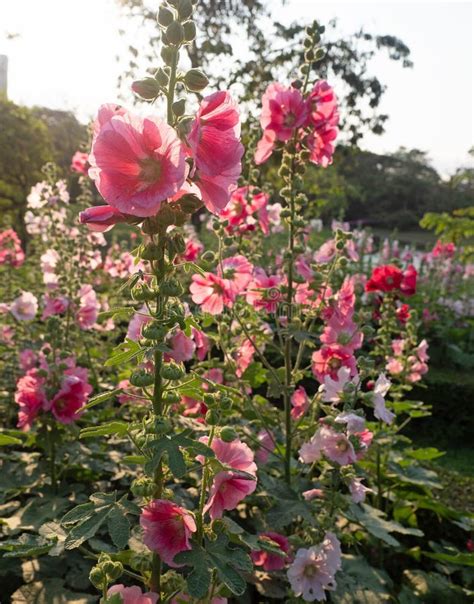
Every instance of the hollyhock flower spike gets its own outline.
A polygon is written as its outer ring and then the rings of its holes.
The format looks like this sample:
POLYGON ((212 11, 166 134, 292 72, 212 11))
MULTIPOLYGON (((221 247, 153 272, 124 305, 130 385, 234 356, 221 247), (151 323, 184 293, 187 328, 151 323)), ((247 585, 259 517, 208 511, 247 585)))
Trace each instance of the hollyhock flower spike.
POLYGON ((170 566, 176 568, 177 564, 173 562, 174 557, 180 552, 191 549, 190 539, 192 534, 197 530, 194 518, 188 511, 169 500, 154 499, 143 510, 140 519, 140 523, 144 531, 143 541, 150 550, 158 553, 161 559, 170 566))
POLYGON ((153 117, 144 118, 125 112, 111 114, 100 110, 98 122, 89 160, 91 164, 89 174, 96 184, 99 191, 108 204, 125 214, 141 217, 154 216, 160 208, 161 203, 178 192, 186 179, 186 167, 184 147, 173 128, 159 118, 153 117))

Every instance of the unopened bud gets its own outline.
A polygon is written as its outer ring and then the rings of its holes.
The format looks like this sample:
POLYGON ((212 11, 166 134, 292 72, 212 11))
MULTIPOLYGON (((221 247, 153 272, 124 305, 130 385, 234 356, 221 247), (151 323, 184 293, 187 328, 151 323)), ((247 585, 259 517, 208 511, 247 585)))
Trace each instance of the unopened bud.
POLYGON ((192 92, 200 92, 208 86, 209 81, 207 77, 201 70, 197 69, 191 69, 185 74, 184 79, 184 83, 187 89, 192 92))
POLYGON ((176 101, 175 101, 172 106, 173 113, 176 117, 180 117, 184 115, 185 111, 185 99, 180 99, 176 101))
POLYGON ((163 365, 161 369, 161 374, 164 379, 175 381, 181 379, 185 374, 183 367, 174 362, 170 362, 163 365))
POLYGON ((166 29, 166 36, 168 41, 175 46, 180 45, 184 40, 184 30, 182 24, 174 20, 166 29))
POLYGON ((174 20, 174 16, 172 11, 168 8, 162 5, 159 9, 158 13, 157 18, 158 23, 162 26, 165 27, 169 26, 174 20))
POLYGON ((146 387, 152 385, 154 382, 154 375, 143 370, 144 369, 139 369, 134 371, 130 377, 130 382, 133 386, 140 387, 146 387))
POLYGON ((192 42, 196 37, 196 26, 194 22, 192 21, 186 21, 183 25, 184 34, 184 38, 186 42, 192 42))
POLYGON ((221 440, 222 440, 227 443, 231 442, 237 439, 238 437, 237 433, 236 432, 233 428, 229 427, 225 427, 221 429, 220 436, 221 440))
POLYGON ((169 77, 167 73, 161 68, 160 67, 155 74, 155 78, 159 85, 161 86, 165 86, 167 85, 169 81, 169 77))
POLYGON ((131 87, 133 92, 145 100, 153 100, 159 95, 160 91, 159 84, 154 78, 148 77, 133 82, 131 87))
POLYGON ((179 0, 177 7, 179 17, 181 21, 185 21, 190 18, 193 12, 193 6, 191 0, 179 0))

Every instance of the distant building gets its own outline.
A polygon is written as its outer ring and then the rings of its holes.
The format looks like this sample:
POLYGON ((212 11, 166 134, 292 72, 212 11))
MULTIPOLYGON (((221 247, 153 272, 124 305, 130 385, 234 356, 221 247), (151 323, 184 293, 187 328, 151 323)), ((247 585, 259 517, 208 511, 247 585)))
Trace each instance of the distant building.
POLYGON ((8 57, 5 55, 0 55, 0 99, 7 99, 7 86, 8 64, 8 57))

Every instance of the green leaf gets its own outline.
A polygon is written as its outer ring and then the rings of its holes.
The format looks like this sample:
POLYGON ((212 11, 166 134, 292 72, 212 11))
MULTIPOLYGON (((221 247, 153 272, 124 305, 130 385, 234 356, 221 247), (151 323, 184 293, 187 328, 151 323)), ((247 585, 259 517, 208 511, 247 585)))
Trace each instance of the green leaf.
POLYGON ((268 377, 268 370, 263 367, 262 363, 258 362, 253 362, 245 371, 242 377, 242 380, 248 381, 252 389, 256 389, 267 381, 268 377))
POLYGON ((186 466, 183 455, 178 447, 170 447, 167 449, 168 457, 168 463, 171 471, 176 478, 181 478, 186 472, 186 466))
POLYGON ((117 421, 113 421, 97 426, 92 426, 82 429, 80 433, 80 438, 94 438, 100 436, 104 436, 117 435, 122 436, 126 434, 128 430, 128 424, 125 422, 117 421))
POLYGON ((19 439, 15 437, 2 433, 0 433, 0 446, 15 445, 21 445, 22 441, 19 439))
POLYGON ((381 604, 384 602, 392 602, 393 600, 390 594, 393 586, 391 579, 385 571, 375 568, 371 565, 362 557, 347 555, 342 555, 342 570, 337 574, 336 579, 337 587, 335 592, 331 592, 331 601, 335 604, 352 604, 356 603, 371 604, 381 604))
POLYGON ((183 564, 192 567, 192 570, 187 577, 187 591, 193 598, 198 599, 204 598, 208 594, 211 578, 211 573, 209 567, 209 562, 205 551, 199 546, 194 546, 192 550, 181 552, 175 556, 174 561, 179 564, 183 564))
POLYGON ((76 524, 69 533, 65 541, 65 549, 69 550, 77 548, 90 538, 94 536, 107 519, 112 510, 112 506, 106 506, 98 511, 92 516, 76 524))
POLYGON ((362 525, 371 534, 391 546, 397 547, 401 544, 389 533, 396 532, 402 534, 417 536, 423 536, 423 532, 419 529, 406 527, 394 521, 389 521, 384 518, 383 512, 366 504, 359 506, 352 504, 346 514, 348 518, 362 525))
POLYGON ((130 523, 120 506, 114 506, 108 517, 108 527, 109 533, 113 542, 118 549, 123 549, 127 546, 130 535, 130 523))
POLYGON ((407 453, 409 456, 417 460, 423 460, 423 461, 435 459, 445 455, 445 452, 440 451, 434 447, 427 448, 423 448, 411 450, 408 450, 407 453))
POLYGON ((21 534, 17 539, 6 540, 0 543, 0 549, 7 550, 3 557, 8 558, 20 557, 24 558, 31 557, 37 557, 45 554, 54 546, 55 541, 48 540, 43 537, 26 533, 21 534))
POLYGON ((89 402, 81 409, 89 409, 118 395, 122 393, 123 389, 119 388, 98 395, 90 399, 89 402))
POLYGON ((92 604, 97 602, 97 597, 82 593, 77 593, 66 589, 64 579, 52 578, 23 585, 11 595, 11 604, 92 604))
POLYGON ((98 317, 100 320, 107 319, 113 317, 121 316, 128 317, 135 313, 135 309, 132 307, 116 307, 99 313, 98 317))
POLYGON ((141 354, 144 354, 145 350, 139 344, 131 340, 127 340, 115 348, 113 355, 105 363, 106 367, 119 365, 127 362, 131 360, 141 354))
POLYGON ((442 562, 445 562, 450 564, 466 566, 474 567, 474 554, 468 553, 460 553, 454 554, 440 553, 428 552, 422 551, 422 554, 426 557, 442 562))
POLYGON ((88 502, 77 506, 65 514, 61 521, 62 526, 66 526, 69 524, 74 524, 81 520, 90 517, 94 513, 95 507, 93 503, 88 502))

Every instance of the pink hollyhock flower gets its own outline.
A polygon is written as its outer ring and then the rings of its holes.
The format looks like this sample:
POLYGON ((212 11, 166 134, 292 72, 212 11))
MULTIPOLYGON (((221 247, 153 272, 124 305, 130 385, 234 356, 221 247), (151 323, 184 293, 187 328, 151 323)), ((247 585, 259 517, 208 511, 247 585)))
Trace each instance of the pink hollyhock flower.
POLYGON ((3 343, 11 344, 13 341, 15 335, 15 331, 13 327, 4 325, 5 326, 0 326, 0 342, 5 342, 3 343))
POLYGON ((143 327, 152 321, 152 319, 147 308, 144 304, 133 316, 129 324, 126 337, 130 340, 137 342, 141 337, 143 327))
POLYGON ((19 361, 22 371, 27 372, 35 366, 37 362, 37 355, 32 349, 26 348, 19 353, 19 361))
MULTIPOLYGON (((334 379, 329 375, 325 375, 323 383, 320 388, 320 392, 322 392, 322 401, 335 404, 340 402, 345 386, 351 381, 351 371, 349 367, 341 366, 337 372, 336 378, 334 379)), ((355 384, 359 381, 355 379, 355 384)))
POLYGON ((406 323, 410 317, 410 306, 407 304, 402 304, 397 308, 396 313, 397 318, 403 326, 406 323))
POLYGON ((177 193, 185 181, 186 173, 185 150, 174 129, 159 118, 153 117, 143 118, 124 111, 117 113, 110 113, 108 106, 100 108, 89 160, 91 165, 89 172, 103 198, 112 206, 125 214, 142 217, 152 216, 157 213, 162 202, 177 193))
POLYGON ((356 297, 355 296, 355 280, 354 276, 347 276, 344 280, 342 285, 335 297, 337 302, 336 312, 342 319, 353 315, 356 297))
POLYGON ((431 253, 432 257, 436 258, 442 256, 447 258, 451 258, 455 255, 456 249, 455 244, 451 242, 444 244, 439 240, 438 240, 433 248, 431 253))
POLYGON ((196 356, 199 361, 203 361, 206 357, 208 353, 209 349, 209 339, 204 332, 196 328, 192 327, 192 337, 194 341, 196 348, 196 356))
MULTIPOLYGON (((217 459, 225 466, 237 470, 250 474, 256 475, 257 470, 257 466, 254 461, 254 453, 246 444, 237 439, 227 443, 219 438, 214 438, 211 443, 211 447, 215 454, 217 459)), ((209 438, 205 436, 200 438, 200 442, 207 444, 209 438)), ((202 463, 204 463, 204 459, 201 455, 196 458, 202 463)))
POLYGON ((200 190, 204 204, 212 213, 219 214, 225 208, 235 187, 241 172, 241 159, 244 149, 240 141, 240 118, 237 106, 227 91, 219 91, 204 98, 194 120, 191 125, 187 140, 192 153, 196 169, 193 179, 200 190))
POLYGON ((284 555, 280 555, 264 550, 253 550, 251 553, 252 560, 255 566, 262 566, 264 570, 268 572, 282 570, 290 562, 290 557, 287 555, 290 550, 290 545, 289 540, 285 536, 275 532, 265 532, 260 534, 259 535, 259 540, 268 542, 273 546, 279 548, 284 555))
POLYGON ((315 434, 309 442, 303 444, 300 450, 300 459, 305 463, 312 463, 320 459, 323 454, 328 459, 342 466, 351 464, 357 461, 356 453, 351 442, 344 433, 338 432, 329 426, 323 424, 318 429, 315 434))
POLYGON ((236 371, 236 375, 240 379, 252 362, 255 354, 255 349, 252 343, 247 339, 245 339, 236 350, 234 354, 235 361, 237 366, 236 371))
POLYGON ((267 208, 269 199, 269 195, 263 192, 258 193, 254 193, 254 187, 240 187, 234 191, 228 204, 220 215, 221 219, 225 220, 229 223, 225 230, 231 234, 235 233, 242 234, 255 231, 258 224, 265 235, 269 233, 270 219, 267 208))
POLYGON ((306 501, 310 501, 317 498, 324 498, 324 493, 322 489, 319 489, 315 488, 302 492, 303 497, 306 501))
POLYGON ((222 471, 215 476, 211 487, 209 499, 204 508, 204 513, 208 512, 212 520, 222 517, 225 510, 232 510, 247 496, 254 492, 256 488, 256 481, 245 477, 240 476, 231 471, 222 471))
POLYGON ((42 409, 47 405, 47 400, 44 388, 45 380, 43 377, 39 377, 37 369, 30 369, 25 375, 18 380, 16 387, 15 398, 15 402, 19 405, 18 420, 17 426, 25 431, 30 429, 34 420, 42 409))
POLYGON ((224 280, 228 294, 234 298, 245 291, 252 278, 253 266, 243 255, 237 255, 232 257, 226 258, 222 261, 218 267, 218 276, 224 280))
POLYGON ((395 414, 387 409, 385 405, 385 397, 391 385, 391 383, 384 374, 381 374, 376 381, 373 392, 374 414, 376 418, 388 424, 391 424, 395 418, 395 414))
POLYGON ((304 124, 308 115, 308 108, 299 90, 292 88, 286 88, 278 83, 272 83, 267 88, 262 98, 262 111, 260 121, 262 130, 274 132, 277 139, 281 141, 288 141, 293 135, 295 130, 304 124))
POLYGON ((341 367, 347 367, 350 371, 350 376, 354 377, 357 375, 356 360, 351 350, 336 344, 328 346, 324 345, 318 350, 313 353, 312 358, 312 371, 319 382, 323 383, 325 375, 329 375, 333 380, 337 379, 338 372, 341 367))
POLYGON ((77 173, 87 175, 89 166, 88 158, 88 154, 80 151, 76 151, 72 158, 71 163, 71 167, 70 165, 71 170, 77 173))
POLYGON ((407 296, 411 296, 416 293, 417 273, 416 269, 413 265, 409 265, 403 272, 402 280, 400 285, 400 289, 403 294, 407 296))
POLYGON ((260 445, 258 449, 255 454, 255 459, 258 465, 262 465, 266 464, 270 455, 273 451, 275 447, 275 441, 272 434, 267 430, 263 429, 258 433, 257 438, 260 445))
MULTIPOLYGON (((212 368, 207 371, 203 373, 203 377, 215 383, 220 384, 224 384, 224 378, 222 369, 218 368, 212 368)), ((210 387, 205 383, 201 386, 206 390, 210 387)))
POLYGON ((133 221, 134 217, 124 214, 114 207, 109 205, 102 205, 88 208, 79 214, 79 220, 82 224, 86 224, 91 231, 98 232, 106 232, 113 228, 115 224, 133 221))
POLYGON ((318 80, 315 84, 312 90, 308 96, 307 101, 309 108, 308 123, 317 128, 326 127, 327 125, 336 126, 339 121, 337 98, 332 87, 324 80, 318 80))
POLYGON ((367 493, 373 493, 374 491, 368 487, 362 484, 362 479, 358 478, 355 478, 350 481, 349 486, 349 490, 351 494, 351 498, 354 503, 360 503, 364 501, 367 493))
POLYGON ((338 133, 338 128, 327 125, 314 130, 306 137, 305 142, 307 147, 310 151, 310 161, 325 168, 332 164, 335 147, 334 141, 336 140, 338 133))
POLYGON ((192 534, 197 530, 194 518, 188 511, 169 500, 154 499, 143 510, 140 519, 140 524, 144 531, 143 541, 150 550, 158 553, 160 557, 165 563, 174 568, 180 566, 173 562, 175 556, 180 552, 191 549, 190 539, 192 534))
POLYGON ((428 342, 424 338, 417 347, 416 350, 416 355, 421 362, 426 363, 429 359, 429 355, 427 354, 428 346, 428 342))
POLYGON ((326 600, 325 590, 334 591, 336 587, 335 574, 341 567, 341 553, 340 544, 336 536, 331 532, 326 532, 323 543, 308 549, 299 549, 294 560, 287 572, 291 587, 297 597, 301 595, 306 602, 326 600))
POLYGON ((354 434, 359 434, 363 432, 365 428, 365 419, 361 416, 355 413, 348 412, 344 412, 335 417, 335 422, 341 424, 345 424, 347 428, 347 432, 349 435, 354 434))
POLYGON ((321 342, 329 346, 336 345, 341 345, 348 351, 353 351, 360 348, 362 346, 363 338, 363 334, 359 331, 357 326, 349 316, 341 317, 335 312, 326 325, 320 337, 321 342))
POLYGON ((0 233, 0 265, 9 265, 15 268, 19 267, 24 263, 25 255, 21 246, 21 242, 16 232, 12 229, 8 229, 0 233))
POLYGON ((183 259, 188 262, 195 262, 199 257, 203 253, 204 247, 202 243, 196 239, 191 238, 186 241, 186 246, 185 251, 182 256, 183 259))
POLYGON ((65 313, 69 305, 69 301, 67 297, 61 296, 54 298, 47 294, 44 297, 44 307, 41 319, 44 320, 51 316, 56 315, 60 315, 65 313))
POLYGON ((396 339, 392 341, 391 346, 395 356, 400 356, 402 355, 406 345, 406 341, 402 339, 396 339))
POLYGON ((389 357, 386 364, 386 368, 389 373, 393 375, 397 375, 403 371, 404 367, 403 363, 400 360, 393 357, 389 357))
POLYGON ((313 278, 314 272, 306 260, 303 255, 299 255, 295 263, 295 268, 298 274, 305 279, 309 281, 313 278))
POLYGON ((82 285, 78 293, 79 302, 76 314, 76 319, 80 328, 83 330, 91 329, 95 324, 97 320, 100 306, 96 293, 90 284, 82 285))
POLYGON ((230 292, 225 281, 220 277, 211 273, 205 273, 204 275, 196 274, 192 276, 192 282, 190 286, 190 290, 193 302, 201 306, 202 310, 213 315, 217 315, 222 313, 225 306, 232 307, 234 299, 232 292, 230 292))
POLYGON ((122 584, 112 586, 108 589, 107 596, 109 598, 118 593, 121 597, 122 604, 157 604, 158 600, 158 594, 151 592, 143 593, 141 589, 136 586, 130 587, 126 587, 122 584))
POLYGON ((81 414, 81 409, 85 404, 89 395, 93 389, 91 385, 87 381, 88 377, 88 373, 86 369, 79 367, 74 367, 65 371, 60 388, 48 406, 55 417, 58 421, 64 424, 69 424, 78 419, 81 414))
POLYGON ((271 156, 275 148, 277 141, 277 136, 275 132, 271 130, 264 130, 262 137, 257 144, 257 146, 254 157, 255 163, 258 165, 265 163, 271 156))
POLYGON ((256 268, 253 280, 249 283, 246 296, 246 301, 258 310, 264 310, 269 313, 275 313, 279 304, 283 298, 279 288, 283 281, 281 277, 274 275, 269 277, 262 268, 256 268))
POLYGON ((292 406, 291 413, 291 417, 296 420, 304 415, 309 407, 310 401, 306 392, 303 386, 299 386, 294 392, 291 397, 291 402, 292 406))
POLYGON ((185 335, 185 334, 182 330, 178 330, 167 342, 168 346, 173 350, 165 355, 170 358, 173 358, 177 363, 187 361, 193 358, 196 349, 196 345, 192 338, 185 335))
POLYGON ((32 293, 23 291, 21 295, 13 301, 10 307, 11 314, 19 321, 30 321, 34 319, 38 310, 38 300, 32 293))
MULTIPOLYGON (((205 416, 208 409, 204 402, 186 396, 182 396, 180 403, 185 408, 182 411, 182 415, 186 417, 191 416, 205 416)), ((201 419, 203 418, 199 418, 198 421, 201 419)))

